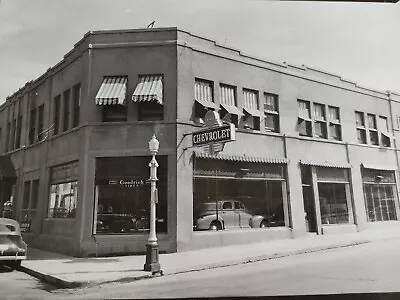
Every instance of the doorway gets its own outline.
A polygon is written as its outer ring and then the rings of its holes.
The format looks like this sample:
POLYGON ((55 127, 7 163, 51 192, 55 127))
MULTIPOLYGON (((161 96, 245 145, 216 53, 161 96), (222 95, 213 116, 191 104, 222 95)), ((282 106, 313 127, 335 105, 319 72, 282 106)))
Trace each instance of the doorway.
POLYGON ((314 196, 313 189, 312 179, 311 166, 301 165, 302 190, 303 194, 304 213, 305 217, 306 228, 308 232, 317 233, 317 226, 316 213, 314 196))

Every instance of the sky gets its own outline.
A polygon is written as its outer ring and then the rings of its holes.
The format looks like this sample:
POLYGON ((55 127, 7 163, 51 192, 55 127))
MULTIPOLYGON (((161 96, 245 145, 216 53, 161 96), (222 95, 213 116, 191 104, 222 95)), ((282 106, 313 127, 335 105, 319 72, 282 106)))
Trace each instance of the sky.
POLYGON ((264 0, 9 0, 0 0, 0 104, 28 81, 36 79, 50 67, 58 63, 62 58, 85 33, 91 30, 145 28, 150 22, 155 21, 155 27, 176 27, 217 41, 222 44, 236 48, 247 54, 274 62, 284 62, 313 67, 335 73, 360 85, 382 91, 392 90, 400 93, 400 3, 394 4, 387 3, 303 2, 264 0))

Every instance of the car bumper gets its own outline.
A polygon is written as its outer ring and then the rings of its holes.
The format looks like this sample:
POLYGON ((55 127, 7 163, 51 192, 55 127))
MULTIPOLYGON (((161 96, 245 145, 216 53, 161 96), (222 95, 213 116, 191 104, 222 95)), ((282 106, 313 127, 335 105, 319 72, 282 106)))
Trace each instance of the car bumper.
POLYGON ((11 261, 26 260, 27 258, 27 256, 25 255, 4 255, 0 256, 0 261, 11 261))

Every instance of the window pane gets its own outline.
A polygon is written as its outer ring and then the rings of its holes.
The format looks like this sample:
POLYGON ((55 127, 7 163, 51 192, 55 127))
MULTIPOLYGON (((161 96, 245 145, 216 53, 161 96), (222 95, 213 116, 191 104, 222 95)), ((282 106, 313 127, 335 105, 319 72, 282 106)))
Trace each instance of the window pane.
POLYGON ((327 136, 326 123, 324 122, 315 122, 315 136, 322 138, 326 138, 327 136))
POLYGON ((356 117, 356 125, 361 127, 365 127, 364 116, 365 115, 361 112, 357 112, 355 113, 356 117))
POLYGON ((276 95, 270 94, 264 94, 265 100, 264 106, 264 110, 271 111, 279 112, 278 111, 278 107, 277 102, 278 99, 276 95))
POLYGON ((371 131, 369 132, 370 136, 370 140, 372 145, 379 145, 379 143, 378 132, 374 131, 371 131))
POLYGON ((341 126, 336 124, 330 124, 329 129, 330 127, 330 135, 331 139, 337 140, 341 140, 341 126))
POLYGON ((24 192, 22 208, 25 209, 29 208, 29 204, 30 190, 30 181, 26 181, 25 183, 24 181, 24 192))
POLYGON ((311 136, 311 121, 300 120, 299 125, 298 123, 298 127, 299 135, 302 136, 311 136))
POLYGON ((220 87, 221 104, 224 104, 232 106, 236 106, 236 88, 232 86, 224 85, 221 84, 220 87))
POLYGON ((325 107, 324 105, 315 103, 314 106, 314 118, 317 120, 326 120, 325 113, 325 107))
POLYGON ((259 106, 258 105, 258 93, 259 92, 250 90, 244 89, 243 88, 244 105, 245 107, 258 110, 259 106))
POLYGON ((310 103, 307 101, 298 100, 299 116, 306 119, 310 119, 311 118, 310 109, 310 103))
POLYGON ((267 131, 278 132, 278 115, 270 114, 266 114, 265 121, 265 128, 267 131))
POLYGON ((325 183, 318 183, 320 205, 321 215, 321 219, 323 224, 335 224, 348 223, 349 221, 347 202, 346 195, 345 184, 325 183))
POLYGON ((213 101, 213 83, 208 81, 195 79, 195 99, 202 101, 214 102, 213 101))
POLYGON ((383 132, 388 132, 388 122, 386 117, 384 117, 380 116, 379 119, 379 124, 378 129, 383 132))
POLYGON ((366 139, 366 131, 362 129, 357 129, 357 137, 358 143, 363 144, 367 144, 366 139))
POLYGON ((337 107, 329 106, 329 115, 330 121, 340 123, 340 117, 339 108, 337 107))
POLYGON ((48 212, 48 218, 75 218, 76 211, 77 193, 77 181, 73 182, 68 182, 56 184, 52 184, 50 187, 50 196, 48 212))
POLYGON ((374 115, 368 114, 368 125, 370 129, 377 129, 376 120, 376 116, 374 115))

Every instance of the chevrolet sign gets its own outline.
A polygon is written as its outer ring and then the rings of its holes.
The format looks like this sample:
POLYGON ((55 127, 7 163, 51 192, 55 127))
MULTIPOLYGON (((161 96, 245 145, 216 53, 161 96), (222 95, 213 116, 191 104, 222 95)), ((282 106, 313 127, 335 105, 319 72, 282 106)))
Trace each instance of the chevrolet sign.
POLYGON ((227 142, 235 140, 235 127, 234 124, 224 125, 216 127, 209 128, 192 133, 193 146, 198 146, 210 144, 220 142, 227 142))

